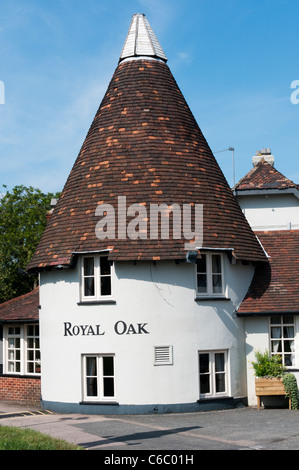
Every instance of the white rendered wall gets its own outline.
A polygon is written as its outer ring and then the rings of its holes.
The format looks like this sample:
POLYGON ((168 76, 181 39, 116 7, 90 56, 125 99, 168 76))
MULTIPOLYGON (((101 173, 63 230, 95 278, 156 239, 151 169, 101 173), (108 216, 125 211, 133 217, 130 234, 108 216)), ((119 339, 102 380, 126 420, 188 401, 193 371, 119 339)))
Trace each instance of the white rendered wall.
POLYGON ((120 404, 133 405, 195 403, 199 398, 198 351, 211 350, 227 350, 229 359, 229 395, 235 397, 247 396, 244 320, 236 317, 235 310, 245 295, 253 275, 253 267, 241 265, 231 265, 225 255, 225 278, 229 285, 227 295, 231 300, 207 300, 195 301, 195 265, 187 263, 160 262, 155 265, 151 262, 115 263, 113 286, 115 305, 76 305, 79 300, 79 268, 40 273, 40 315, 42 367, 42 399, 47 402, 78 403, 82 401, 81 355, 89 353, 115 354, 115 377, 116 399, 120 404), (97 330, 104 335, 90 335, 64 336, 64 326, 66 322, 76 325, 100 325, 97 330), (173 365, 154 366, 154 346, 173 345, 173 365), (148 333, 118 335, 115 331, 115 323, 122 321, 138 330, 137 324, 141 324, 148 333))
POLYGON ((273 194, 268 196, 262 195, 246 196, 238 197, 238 201, 241 208, 249 223, 254 231, 263 230, 280 230, 299 229, 299 199, 292 194, 273 195, 273 194))

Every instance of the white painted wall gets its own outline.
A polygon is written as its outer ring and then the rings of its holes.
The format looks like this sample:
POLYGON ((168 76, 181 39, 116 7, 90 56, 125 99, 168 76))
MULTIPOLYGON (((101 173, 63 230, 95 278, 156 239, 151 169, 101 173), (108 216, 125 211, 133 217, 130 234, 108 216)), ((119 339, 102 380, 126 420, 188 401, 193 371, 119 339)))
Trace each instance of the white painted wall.
POLYGON ((242 196, 238 197, 238 201, 241 208, 249 223, 254 231, 263 230, 278 230, 299 229, 299 199, 292 194, 284 194, 286 193, 280 195, 274 194, 266 196, 264 195, 242 196))
POLYGON ((225 255, 225 276, 229 286, 227 293, 231 300, 209 301, 195 301, 195 265, 187 263, 160 262, 155 265, 150 262, 126 263, 115 263, 115 273, 113 281, 116 305, 77 305, 79 298, 79 268, 40 273, 40 312, 42 371, 42 400, 52 402, 77 403, 82 400, 81 356, 84 353, 115 353, 116 383, 116 399, 121 404, 160 404, 193 403, 199 399, 198 350, 228 349, 229 355, 230 394, 234 397, 246 397, 246 368, 244 332, 244 320, 236 317, 235 310, 245 295, 253 275, 253 266, 231 265, 225 255), (100 330, 106 333, 101 336, 64 336, 64 322, 70 322, 74 325, 101 325, 100 330), (154 346, 173 345, 174 364, 154 366, 154 346), (146 323, 145 329, 150 333, 116 335, 114 328, 115 323, 120 320, 133 325, 146 323))

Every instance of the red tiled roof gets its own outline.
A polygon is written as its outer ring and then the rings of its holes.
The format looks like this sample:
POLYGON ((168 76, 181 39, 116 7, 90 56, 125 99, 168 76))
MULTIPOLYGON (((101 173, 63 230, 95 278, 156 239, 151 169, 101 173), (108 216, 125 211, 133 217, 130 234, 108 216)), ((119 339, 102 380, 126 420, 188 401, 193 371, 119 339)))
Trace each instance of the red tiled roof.
POLYGON ((121 62, 115 72, 57 204, 40 243, 28 267, 32 270, 55 265, 71 263, 73 252, 96 251, 111 248, 110 260, 127 260, 184 259, 186 255, 184 238, 175 241, 170 233, 169 240, 151 240, 149 235, 147 240, 99 240, 95 235, 95 227, 100 218, 95 215, 96 207, 101 203, 108 203, 117 209, 117 196, 127 196, 127 207, 134 203, 142 203, 148 211, 150 204, 200 204, 204 206, 204 246, 214 248, 233 248, 236 258, 258 261, 265 261, 264 254, 228 185, 167 65, 161 61, 141 59, 121 62))
POLYGON ((265 313, 299 313, 299 230, 287 230, 283 231, 278 231, 258 232, 256 233, 267 253, 270 256, 269 263, 264 263, 257 267, 249 290, 238 311, 238 315, 243 315, 265 313))
POLYGON ((244 190, 265 189, 278 189, 299 188, 296 184, 287 178, 278 171, 270 164, 262 158, 260 162, 249 171, 236 185, 234 189, 238 191, 244 190))
POLYGON ((20 321, 22 322, 32 320, 39 320, 39 287, 36 287, 33 291, 10 300, 0 304, 0 322, 16 321, 20 321))

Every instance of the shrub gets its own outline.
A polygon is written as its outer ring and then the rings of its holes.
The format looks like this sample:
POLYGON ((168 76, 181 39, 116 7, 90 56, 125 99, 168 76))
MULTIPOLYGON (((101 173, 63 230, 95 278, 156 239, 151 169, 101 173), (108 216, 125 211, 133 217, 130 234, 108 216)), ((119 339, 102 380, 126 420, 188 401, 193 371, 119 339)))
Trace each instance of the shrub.
POLYGON ((297 410, 298 408, 298 389, 296 377, 291 373, 287 373, 289 374, 285 374, 282 380, 283 383, 285 388, 286 394, 286 396, 291 398, 291 408, 297 410))
POLYGON ((252 361, 252 365, 255 372, 255 377, 280 377, 286 372, 286 368, 282 365, 282 361, 280 355, 271 355, 268 350, 263 353, 256 351, 255 354, 256 361, 252 361))

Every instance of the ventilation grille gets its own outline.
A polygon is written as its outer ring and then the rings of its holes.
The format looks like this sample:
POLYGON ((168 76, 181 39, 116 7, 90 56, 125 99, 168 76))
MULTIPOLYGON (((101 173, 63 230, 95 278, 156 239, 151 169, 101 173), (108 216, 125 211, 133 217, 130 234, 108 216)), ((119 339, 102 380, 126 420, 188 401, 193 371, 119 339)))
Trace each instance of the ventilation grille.
POLYGON ((155 365, 172 364, 172 346, 156 346, 155 349, 155 365))

